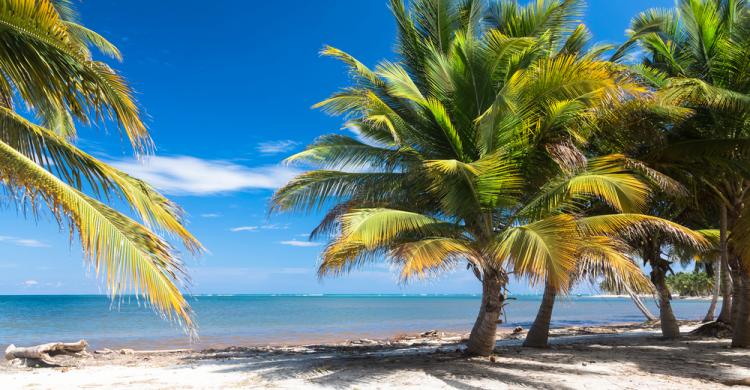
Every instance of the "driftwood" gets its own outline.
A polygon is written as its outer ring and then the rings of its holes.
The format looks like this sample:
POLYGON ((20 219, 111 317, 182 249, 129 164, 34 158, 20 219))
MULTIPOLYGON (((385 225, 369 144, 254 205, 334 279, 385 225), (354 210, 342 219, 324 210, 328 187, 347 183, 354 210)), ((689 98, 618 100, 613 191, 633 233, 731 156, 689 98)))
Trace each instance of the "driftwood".
POLYGON ((74 343, 64 343, 60 342, 43 344, 30 347, 17 347, 12 344, 8 346, 5 352, 5 360, 11 360, 15 364, 30 366, 50 366, 55 367, 75 365, 77 359, 90 356, 85 350, 88 344, 84 339, 74 343))

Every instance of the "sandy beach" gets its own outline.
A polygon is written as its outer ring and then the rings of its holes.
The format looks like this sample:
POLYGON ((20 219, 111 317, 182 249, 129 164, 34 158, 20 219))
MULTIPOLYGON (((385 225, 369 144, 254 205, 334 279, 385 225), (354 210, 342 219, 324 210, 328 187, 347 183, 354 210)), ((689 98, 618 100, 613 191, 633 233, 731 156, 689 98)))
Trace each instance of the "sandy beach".
MULTIPOLYGON (((494 356, 487 358, 470 358, 461 353, 463 335, 429 332, 386 340, 355 340, 329 345, 214 349, 175 352, 99 351, 69 367, 57 368, 24 368, 4 363, 0 370, 0 381, 5 389, 86 388, 147 389, 274 388, 292 389, 307 388, 343 388, 350 389, 407 388, 507 389, 536 388, 563 389, 641 389, 646 388, 675 389, 679 388, 714 389, 739 384, 750 376, 750 351, 730 349, 728 339, 686 337, 678 342, 659 339, 657 329, 635 324, 602 327, 574 327, 553 330, 552 346, 547 349, 528 349, 519 347, 524 333, 503 332, 494 356)), ((684 332, 693 329, 696 324, 683 324, 684 332)))

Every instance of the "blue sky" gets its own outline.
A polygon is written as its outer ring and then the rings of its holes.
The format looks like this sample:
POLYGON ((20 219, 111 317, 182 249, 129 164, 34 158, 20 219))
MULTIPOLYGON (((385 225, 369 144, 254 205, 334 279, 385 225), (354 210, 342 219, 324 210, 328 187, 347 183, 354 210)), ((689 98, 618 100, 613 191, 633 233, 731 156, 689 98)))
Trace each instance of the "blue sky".
MULTIPOLYGON (((188 211, 190 228, 211 252, 200 258, 185 257, 192 276, 192 293, 476 293, 481 287, 469 272, 461 270, 434 280, 401 286, 387 266, 376 265, 342 278, 318 281, 314 272, 321 246, 306 241, 306 235, 316 223, 315 216, 285 215, 267 217, 268 200, 273 190, 294 174, 293 168, 280 166, 278 162, 322 134, 340 131, 342 121, 309 108, 348 82, 346 72, 338 62, 317 55, 323 45, 329 44, 349 52, 368 65, 393 56, 392 50, 396 31, 385 0, 344 0, 269 2, 219 0, 208 4, 200 1, 90 0, 79 4, 84 24, 108 37, 122 50, 125 62, 112 65, 124 74, 136 90, 158 150, 146 165, 136 162, 116 131, 100 129, 83 130, 80 144, 85 150, 157 185, 188 211)), ((103 293, 100 282, 85 265, 79 246, 70 242, 68 232, 60 229, 48 215, 35 222, 10 207, 0 209, 0 294, 40 294, 103 293)), ((649 7, 670 7, 673 0, 589 0, 586 22, 599 41, 620 42, 632 15, 649 7)), ((518 282, 511 287, 516 294, 529 291, 518 282)))

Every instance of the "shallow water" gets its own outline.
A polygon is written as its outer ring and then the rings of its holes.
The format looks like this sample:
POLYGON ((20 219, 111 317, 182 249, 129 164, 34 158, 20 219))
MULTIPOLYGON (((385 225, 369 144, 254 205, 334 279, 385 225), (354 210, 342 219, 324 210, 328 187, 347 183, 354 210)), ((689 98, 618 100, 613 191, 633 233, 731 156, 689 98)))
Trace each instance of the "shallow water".
MULTIPOLYGON (((403 333, 421 332, 432 329, 468 332, 478 311, 479 297, 471 295, 402 296, 398 295, 359 295, 289 296, 269 295, 196 296, 190 299, 199 327, 200 341, 192 345, 179 326, 160 319, 153 311, 138 304, 134 298, 112 305, 106 296, 0 296, 0 344, 27 345, 53 341, 86 339, 94 347, 167 348, 273 344, 296 344, 345 340, 343 339, 388 337, 403 333)), ((556 304, 553 316, 553 326, 592 325, 642 321, 643 317, 628 298, 562 297, 556 304)), ((529 326, 535 317, 541 296, 519 296, 508 302, 505 327, 529 326)), ((702 319, 708 306, 708 300, 675 300, 672 305, 679 319, 702 319)), ((652 300, 648 304, 654 313, 659 313, 652 300)))

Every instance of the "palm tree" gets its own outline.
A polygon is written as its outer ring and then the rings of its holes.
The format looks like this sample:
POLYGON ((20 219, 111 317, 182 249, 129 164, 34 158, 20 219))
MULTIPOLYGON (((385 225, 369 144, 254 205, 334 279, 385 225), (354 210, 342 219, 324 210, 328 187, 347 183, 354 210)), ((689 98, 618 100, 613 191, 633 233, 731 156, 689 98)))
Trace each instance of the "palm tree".
MULTIPOLYGON (((585 242, 576 258, 576 264, 570 280, 571 284, 585 280, 594 283, 603 278, 606 285, 615 290, 640 291, 651 291, 653 286, 633 260, 626 255, 632 251, 623 240, 615 237, 607 237, 604 242, 585 242)), ((549 331, 554 303, 559 291, 553 286, 547 283, 539 310, 522 346, 529 347, 544 347, 548 346, 549 331)))
POLYGON ((0 156, 0 173, 7 198, 21 207, 31 207, 35 214, 40 206, 46 205, 59 223, 69 226, 72 235, 77 234, 88 259, 97 271, 106 273, 106 284, 113 296, 128 291, 144 295, 155 309, 167 317, 179 319, 188 329, 193 330, 190 307, 177 286, 186 279, 183 266, 171 245, 156 233, 173 233, 194 253, 200 252, 203 246, 184 228, 181 209, 144 182, 128 175, 96 159, 75 146, 76 123, 115 123, 128 138, 137 154, 151 151, 151 142, 130 88, 121 76, 103 62, 93 60, 90 46, 118 59, 120 55, 115 47, 100 35, 77 23, 70 2, 63 0, 1 0, 0 5, 0 156), (106 200, 117 199, 127 202, 144 223, 139 223, 95 198, 106 200), (21 107, 39 121, 31 121, 16 110, 21 107))
POLYGON ((748 159, 747 147, 750 127, 750 74, 747 60, 750 56, 750 8, 747 2, 739 0, 680 0, 674 10, 650 10, 642 13, 633 20, 629 41, 618 53, 623 54, 628 47, 638 43, 644 51, 644 65, 639 68, 643 78, 661 89, 662 100, 671 104, 679 104, 694 111, 692 119, 671 130, 670 139, 675 142, 664 154, 671 158, 679 157, 682 169, 689 172, 703 193, 710 193, 719 215, 714 218, 721 231, 721 246, 720 266, 723 301, 719 321, 734 324, 733 346, 750 347, 750 302, 750 280, 750 258, 746 255, 748 246, 747 213, 744 207, 750 188, 746 167, 748 159))
POLYGON ((273 211, 329 211, 310 237, 328 236, 332 239, 322 254, 319 275, 339 274, 383 257, 399 267, 404 280, 452 269, 464 260, 482 284, 482 303, 466 350, 471 354, 488 355, 494 349, 497 323, 503 311, 508 280, 511 274, 566 291, 583 247, 593 253, 612 250, 614 233, 654 229, 683 231, 677 224, 637 214, 602 215, 584 218, 583 210, 593 202, 610 211, 639 211, 651 191, 644 174, 629 168, 630 161, 619 155, 588 158, 579 149, 591 135, 591 121, 597 108, 642 91, 615 65, 595 59, 598 53, 579 57, 582 29, 578 27, 579 1, 536 2, 521 8, 514 2, 494 2, 486 9, 481 1, 414 0, 410 14, 399 0, 390 2, 399 27, 399 63, 383 61, 374 71, 341 50, 328 47, 322 52, 348 64, 355 84, 317 105, 333 115, 346 115, 347 124, 358 136, 326 135, 287 161, 307 163, 320 168, 300 175, 274 194, 273 211))

